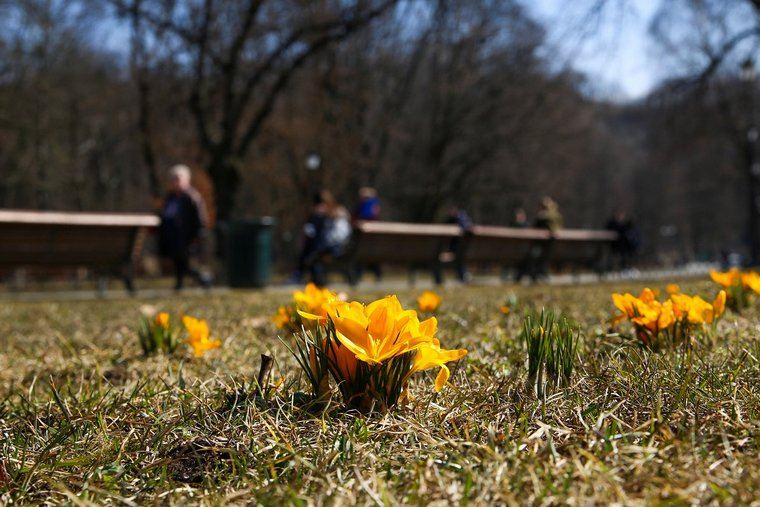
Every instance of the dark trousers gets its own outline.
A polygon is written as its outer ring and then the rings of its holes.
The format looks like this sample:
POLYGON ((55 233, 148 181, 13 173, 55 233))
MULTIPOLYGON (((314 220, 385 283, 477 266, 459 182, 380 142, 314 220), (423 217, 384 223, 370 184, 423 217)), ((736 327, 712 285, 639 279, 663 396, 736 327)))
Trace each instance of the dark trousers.
POLYGON ((612 261, 613 269, 616 268, 623 271, 631 268, 632 264, 633 256, 633 252, 629 249, 621 249, 613 250, 611 255, 612 261))
POLYGON ((203 284, 202 278, 199 272, 190 266, 189 252, 181 252, 175 254, 172 258, 175 268, 175 289, 178 290, 183 288, 184 284, 184 278, 189 275, 190 276, 200 283, 203 284))
POLYGON ((382 278, 382 266, 378 263, 372 263, 365 265, 360 265, 356 267, 354 275, 357 280, 361 279, 361 278, 365 271, 372 272, 375 278, 378 283, 382 278))
POLYGON ((537 282, 541 278, 546 278, 548 274, 549 257, 553 241, 551 240, 545 243, 541 242, 534 243, 531 247, 529 252, 525 259, 519 264, 517 272, 515 276, 515 281, 518 282, 525 276, 529 276, 533 282, 537 282))

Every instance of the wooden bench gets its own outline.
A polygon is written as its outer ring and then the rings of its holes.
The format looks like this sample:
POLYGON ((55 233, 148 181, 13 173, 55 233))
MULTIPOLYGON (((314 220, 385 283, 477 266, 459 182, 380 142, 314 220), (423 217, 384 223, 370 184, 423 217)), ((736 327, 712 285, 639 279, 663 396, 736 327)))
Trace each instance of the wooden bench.
POLYGON ((543 245, 548 244, 552 234, 546 229, 518 228, 476 225, 472 228, 472 233, 462 254, 468 264, 474 263, 483 264, 497 264, 503 268, 512 268, 517 266, 528 258, 532 249, 537 245, 543 245))
POLYGON ((355 223, 352 245, 347 255, 354 273, 358 272, 358 267, 376 264, 391 264, 404 265, 410 268, 410 282, 414 281, 416 271, 420 269, 430 270, 436 283, 440 283, 442 279, 442 269, 446 261, 442 254, 449 250, 453 240, 464 237, 461 228, 455 225, 443 224, 421 224, 392 222, 366 221, 355 223))
POLYGON ((618 235, 615 231, 603 230, 560 229, 554 235, 555 240, 550 251, 549 262, 559 266, 566 265, 576 269, 580 267, 591 269, 601 274, 608 263, 608 258, 612 244, 618 239, 618 235))
POLYGON ((540 256, 538 262, 545 262, 555 266, 578 268, 589 268, 601 273, 609 247, 617 238, 616 233, 604 230, 563 229, 553 234, 549 230, 532 228, 517 228, 476 225, 466 232, 456 225, 383 222, 360 222, 355 225, 353 245, 346 255, 354 266, 389 263, 408 265, 411 269, 410 278, 413 282, 415 270, 422 268, 431 270, 437 283, 441 283, 443 268, 448 264, 494 264, 504 268, 515 268, 530 260, 531 255, 540 256), (453 245, 455 251, 447 254, 453 245))
POLYGON ((529 228, 515 228, 491 226, 475 226, 464 254, 467 263, 497 264, 503 268, 518 268, 517 277, 525 274, 530 275, 532 271, 549 265, 555 268, 569 268, 576 271, 581 267, 601 273, 605 267, 608 254, 611 246, 617 238, 617 233, 605 230, 561 229, 553 233, 545 229, 529 228))
POLYGON ((16 210, 0 210, 0 269, 30 268, 34 269, 89 268, 101 276, 118 275, 122 277, 128 290, 133 291, 134 264, 141 252, 147 230, 159 226, 159 217, 147 214, 56 212, 16 210))

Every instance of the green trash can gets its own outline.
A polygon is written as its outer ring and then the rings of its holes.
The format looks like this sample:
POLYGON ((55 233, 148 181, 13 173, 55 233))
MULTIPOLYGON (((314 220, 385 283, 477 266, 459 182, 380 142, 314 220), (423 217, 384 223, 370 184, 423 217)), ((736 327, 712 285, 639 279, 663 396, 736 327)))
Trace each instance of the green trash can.
POLYGON ((226 249, 228 282, 231 287, 240 288, 258 288, 265 287, 271 279, 272 267, 272 243, 274 219, 270 217, 262 217, 254 219, 240 219, 229 222, 227 226, 227 234, 226 249))

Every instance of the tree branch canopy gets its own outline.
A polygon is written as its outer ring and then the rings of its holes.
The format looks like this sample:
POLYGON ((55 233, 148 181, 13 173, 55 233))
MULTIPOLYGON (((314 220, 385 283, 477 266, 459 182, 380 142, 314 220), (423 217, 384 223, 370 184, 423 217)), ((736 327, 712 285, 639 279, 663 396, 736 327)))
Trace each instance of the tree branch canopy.
POLYGON ((352 2, 317 1, 311 2, 252 0, 189 0, 166 3, 160 0, 111 0, 118 13, 139 18, 144 25, 153 28, 145 36, 150 38, 160 31, 174 34, 171 57, 191 75, 191 86, 187 99, 194 120, 197 135, 206 157, 210 174, 217 184, 225 184, 239 169, 235 166, 248 152, 279 97, 297 70, 318 53, 336 42, 344 40, 393 8, 399 0, 356 0, 352 2))

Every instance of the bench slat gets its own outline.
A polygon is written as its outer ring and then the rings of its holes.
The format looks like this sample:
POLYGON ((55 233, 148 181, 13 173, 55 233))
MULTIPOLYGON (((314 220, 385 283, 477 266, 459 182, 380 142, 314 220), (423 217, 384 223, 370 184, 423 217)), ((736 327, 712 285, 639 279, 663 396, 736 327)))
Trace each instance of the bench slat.
POLYGON ((478 237, 501 238, 520 240, 547 240, 551 238, 551 234, 548 230, 533 228, 518 228, 494 226, 489 226, 477 225, 472 228, 472 235, 478 237))
POLYGON ((356 230, 365 234, 385 234, 408 235, 422 236, 453 237, 462 236, 461 228, 456 225, 448 224, 422 224, 395 222, 365 221, 358 221, 355 226, 356 230))
POLYGON ((40 224, 70 226, 74 225, 91 226, 130 227, 157 227, 161 221, 157 216, 150 214, 104 213, 59 212, 21 210, 7 210, 0 210, 0 224, 40 224))

